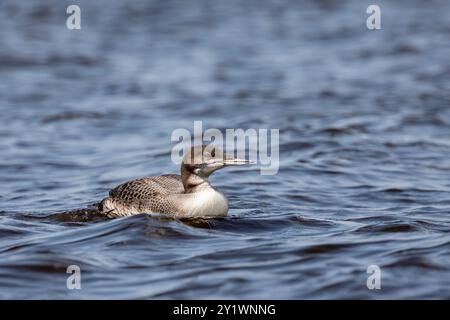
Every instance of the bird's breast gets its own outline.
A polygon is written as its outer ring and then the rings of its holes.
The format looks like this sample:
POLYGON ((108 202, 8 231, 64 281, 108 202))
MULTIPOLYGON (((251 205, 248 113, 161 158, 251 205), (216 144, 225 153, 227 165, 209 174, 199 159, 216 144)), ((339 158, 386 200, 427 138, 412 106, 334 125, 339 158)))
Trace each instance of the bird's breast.
POLYGON ((226 216, 228 211, 228 201, 226 197, 221 193, 212 188, 207 188, 209 189, 196 193, 192 194, 185 202, 185 209, 189 216, 208 217, 213 217, 226 216))

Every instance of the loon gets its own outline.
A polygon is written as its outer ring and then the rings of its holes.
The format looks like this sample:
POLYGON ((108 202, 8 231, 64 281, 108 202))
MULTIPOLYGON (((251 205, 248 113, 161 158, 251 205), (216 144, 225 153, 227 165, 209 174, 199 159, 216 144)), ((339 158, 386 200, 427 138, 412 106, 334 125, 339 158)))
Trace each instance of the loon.
POLYGON ((118 186, 110 191, 108 196, 98 204, 98 209, 101 214, 111 218, 127 216, 144 213, 164 213, 173 215, 177 217, 222 217, 227 215, 228 209, 228 199, 223 194, 210 185, 208 178, 216 170, 226 167, 253 163, 252 161, 231 157, 223 153, 221 149, 212 145, 193 146, 183 159, 181 166, 181 175, 169 174, 158 176, 147 177, 129 181, 118 186))

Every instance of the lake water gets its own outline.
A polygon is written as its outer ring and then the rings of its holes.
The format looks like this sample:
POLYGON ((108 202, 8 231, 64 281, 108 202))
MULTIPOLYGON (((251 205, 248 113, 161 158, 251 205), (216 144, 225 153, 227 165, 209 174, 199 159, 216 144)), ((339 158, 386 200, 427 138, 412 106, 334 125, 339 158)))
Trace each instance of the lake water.
POLYGON ((277 299, 377 299, 450 298, 450 1, 376 1, 381 8, 382 30, 371 31, 366 28, 366 7, 374 1, 126 1, 75 1, 81 8, 81 30, 66 29, 68 1, 1 1, 0 8, 0 299, 81 299, 226 298, 277 299), (211 220, 181 221, 162 215, 142 215, 110 220, 78 211, 102 199, 112 187, 133 178, 180 171, 170 160, 172 130, 180 127, 192 130, 194 120, 202 120, 205 128, 280 128, 280 169, 277 175, 261 175, 257 167, 223 169, 212 176, 212 183, 230 199, 229 217, 211 220), (81 290, 66 289, 67 266, 78 265, 81 269, 81 290), (369 290, 366 286, 368 265, 378 265, 381 270, 381 290, 369 290))

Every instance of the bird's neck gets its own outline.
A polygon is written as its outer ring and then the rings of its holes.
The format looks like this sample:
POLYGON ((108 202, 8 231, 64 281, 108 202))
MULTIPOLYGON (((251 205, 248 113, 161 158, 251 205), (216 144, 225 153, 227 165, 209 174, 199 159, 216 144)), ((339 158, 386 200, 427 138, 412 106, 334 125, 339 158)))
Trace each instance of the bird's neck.
POLYGON ((193 172, 193 167, 183 164, 181 168, 181 175, 182 181, 185 191, 185 193, 190 193, 199 192, 205 189, 212 188, 207 177, 202 177, 198 175, 193 172))

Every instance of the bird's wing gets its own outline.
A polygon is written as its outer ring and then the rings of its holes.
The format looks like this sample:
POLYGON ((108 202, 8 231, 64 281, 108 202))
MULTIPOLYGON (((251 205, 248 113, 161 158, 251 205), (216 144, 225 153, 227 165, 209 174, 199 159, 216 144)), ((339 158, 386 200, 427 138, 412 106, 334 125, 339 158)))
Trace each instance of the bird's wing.
POLYGON ((184 187, 180 176, 176 175, 163 175, 132 180, 120 185, 109 192, 109 196, 101 201, 98 205, 99 211, 111 217, 124 216, 142 213, 149 213, 153 212, 166 213, 174 213, 178 211, 178 207, 174 199, 184 193, 184 187))
POLYGON ((163 176, 148 177, 129 181, 113 189, 109 193, 110 197, 126 203, 129 202, 133 202, 137 200, 145 200, 164 195, 183 193, 184 189, 180 176, 176 175, 161 175, 163 176))

